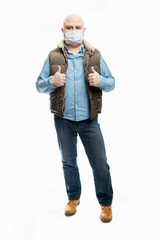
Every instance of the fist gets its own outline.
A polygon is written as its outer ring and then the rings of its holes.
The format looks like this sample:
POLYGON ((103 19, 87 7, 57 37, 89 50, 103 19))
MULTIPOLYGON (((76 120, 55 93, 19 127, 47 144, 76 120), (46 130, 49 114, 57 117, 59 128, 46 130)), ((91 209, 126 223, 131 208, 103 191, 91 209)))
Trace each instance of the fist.
POLYGON ((61 74, 61 68, 59 65, 56 73, 55 73, 51 79, 52 84, 58 87, 63 86, 64 86, 64 85, 66 82, 66 74, 61 74))
POLYGON ((95 70, 93 66, 91 68, 91 72, 93 72, 88 75, 88 79, 90 86, 98 87, 98 86, 100 82, 101 77, 95 70))

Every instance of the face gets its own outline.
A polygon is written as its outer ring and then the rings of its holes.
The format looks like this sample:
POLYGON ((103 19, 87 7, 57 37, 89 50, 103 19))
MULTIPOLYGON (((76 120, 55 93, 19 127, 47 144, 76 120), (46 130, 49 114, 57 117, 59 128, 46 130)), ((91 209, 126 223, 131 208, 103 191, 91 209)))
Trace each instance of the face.
POLYGON ((65 31, 81 30, 82 30, 83 34, 84 37, 84 32, 86 28, 84 28, 83 20, 78 16, 76 15, 72 15, 68 16, 64 21, 64 25, 62 29, 61 27, 61 30, 65 38, 65 31))

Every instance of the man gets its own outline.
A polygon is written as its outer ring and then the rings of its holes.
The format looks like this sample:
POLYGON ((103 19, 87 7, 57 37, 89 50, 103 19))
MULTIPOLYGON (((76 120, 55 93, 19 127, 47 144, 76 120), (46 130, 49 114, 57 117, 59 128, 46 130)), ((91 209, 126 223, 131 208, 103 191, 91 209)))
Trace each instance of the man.
POLYGON ((100 219, 104 222, 110 222, 112 219, 112 205, 113 192, 110 173, 106 155, 104 141, 98 121, 98 114, 101 113, 102 103, 102 91, 107 92, 113 90, 115 85, 115 81, 104 60, 99 51, 88 42, 83 39, 85 30, 83 21, 81 17, 75 14, 70 14, 64 19, 62 31, 64 38, 49 54, 46 60, 36 83, 37 90, 41 93, 50 93, 50 108, 52 113, 54 113, 54 120, 60 152, 61 152, 63 169, 67 195, 68 195, 68 202, 65 208, 65 215, 70 216, 76 213, 77 207, 80 202, 81 189, 81 185, 77 161, 77 138, 78 134, 83 144, 93 172, 96 194, 98 200, 101 207, 100 219))

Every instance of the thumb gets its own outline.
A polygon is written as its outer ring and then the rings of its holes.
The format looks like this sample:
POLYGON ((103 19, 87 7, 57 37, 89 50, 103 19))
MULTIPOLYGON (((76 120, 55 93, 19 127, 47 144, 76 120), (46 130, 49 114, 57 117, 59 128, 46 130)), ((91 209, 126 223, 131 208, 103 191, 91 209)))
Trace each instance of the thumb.
POLYGON ((96 72, 93 66, 91 68, 92 73, 95 73, 96 72))
POLYGON ((61 66, 58 66, 58 68, 57 72, 59 72, 60 74, 61 70, 61 66))

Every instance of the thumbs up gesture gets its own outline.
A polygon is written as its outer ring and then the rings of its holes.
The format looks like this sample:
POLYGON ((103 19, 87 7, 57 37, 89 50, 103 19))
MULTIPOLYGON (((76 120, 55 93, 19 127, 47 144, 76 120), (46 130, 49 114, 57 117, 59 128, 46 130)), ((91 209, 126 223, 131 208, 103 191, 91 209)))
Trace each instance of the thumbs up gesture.
POLYGON ((63 86, 64 86, 64 85, 66 82, 66 74, 61 74, 61 68, 59 65, 56 73, 55 73, 51 79, 52 84, 58 87, 63 86))
POLYGON ((98 86, 100 82, 101 77, 95 70, 93 66, 91 68, 91 72, 88 76, 88 79, 90 86, 98 87, 98 86))

